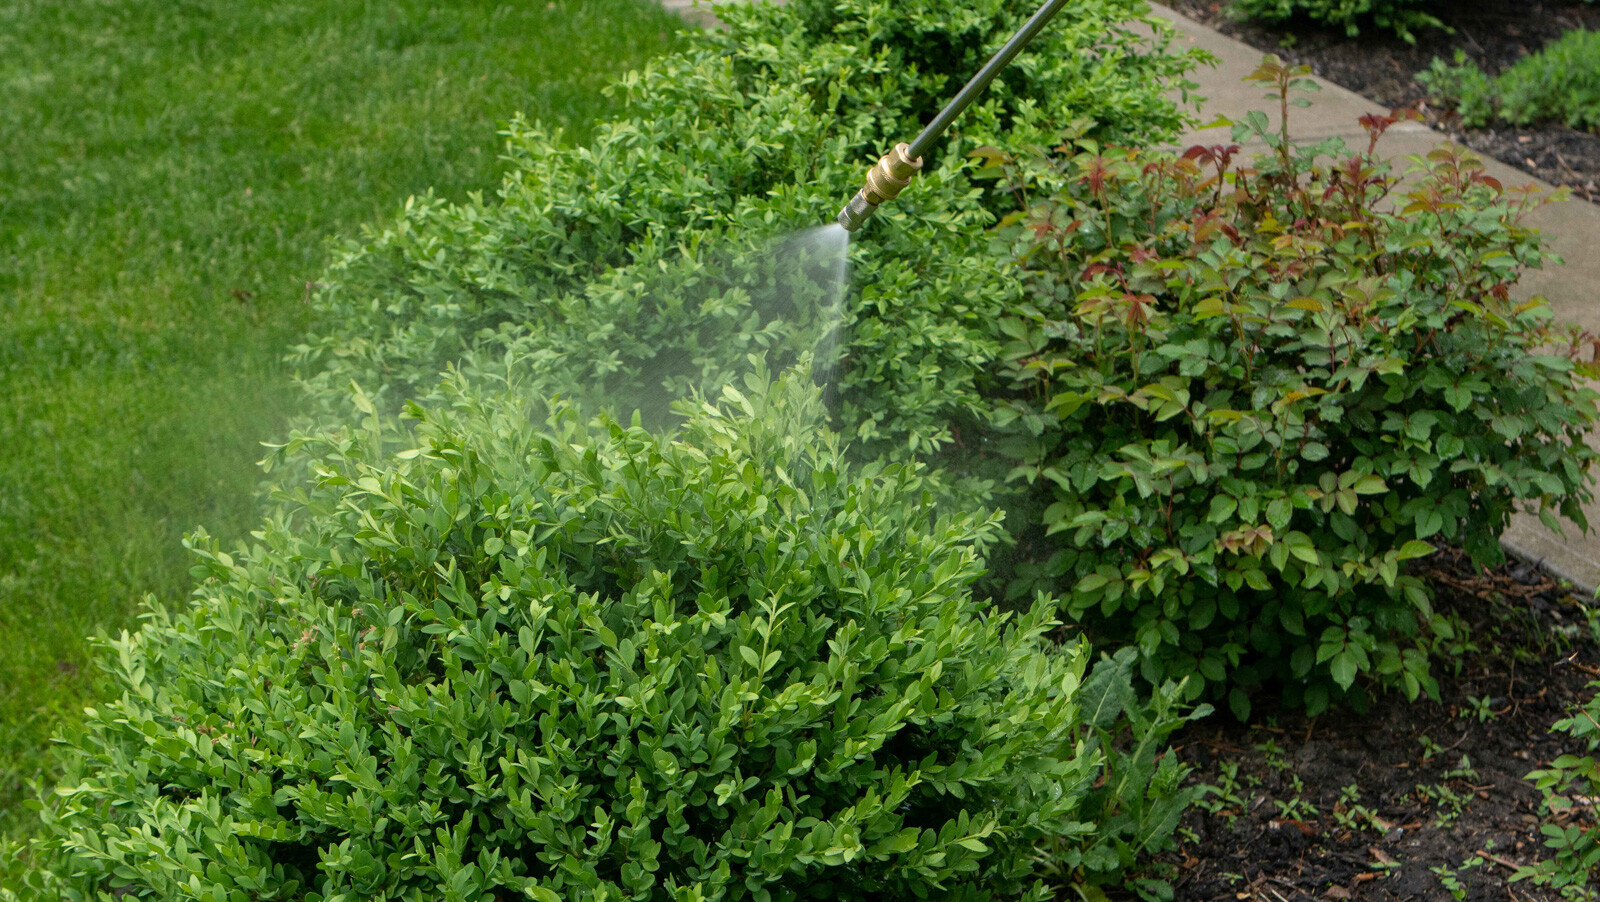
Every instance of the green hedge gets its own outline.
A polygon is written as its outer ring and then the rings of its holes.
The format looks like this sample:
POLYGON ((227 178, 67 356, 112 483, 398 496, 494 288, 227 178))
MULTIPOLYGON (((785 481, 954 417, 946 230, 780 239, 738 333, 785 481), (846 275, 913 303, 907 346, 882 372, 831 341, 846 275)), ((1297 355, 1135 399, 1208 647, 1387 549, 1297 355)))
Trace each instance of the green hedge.
MULTIPOLYGON (((637 397, 646 391, 664 338, 706 335, 734 343, 704 364, 702 383, 716 385, 758 339, 739 336, 752 305, 727 302, 723 292, 778 235, 831 220, 877 154, 912 135, 962 76, 948 67, 971 69, 1031 11, 1028 4, 990 0, 959 11, 924 0, 899 4, 863 2, 729 8, 730 31, 700 37, 701 46, 622 80, 628 115, 577 149, 525 122, 513 124, 507 145, 514 169, 496 196, 457 206, 418 199, 398 222, 353 248, 335 268, 321 302, 327 329, 300 350, 313 395, 337 404, 350 380, 366 386, 388 405, 426 391, 446 365, 497 373, 508 350, 541 363, 549 384, 565 391, 596 386, 608 397, 637 397)), ((1109 138, 1140 141, 1171 134, 1185 119, 1165 94, 1195 60, 1166 53, 1169 27, 1145 21, 1156 37, 1142 37, 1138 0, 1105 0, 1069 7, 995 93, 965 116, 940 163, 865 235, 853 260, 857 294, 847 306, 847 362, 841 378, 847 432, 927 452, 951 441, 951 425, 985 415, 974 383, 994 356, 989 324, 1018 289, 1002 262, 985 256, 979 236, 1003 202, 969 179, 961 151, 1019 121, 1054 130, 1076 121, 1109 138)))
MULTIPOLYGON (((297 349, 308 394, 307 429, 274 456, 279 502, 254 546, 231 554, 198 540, 203 582, 192 604, 108 644, 112 699, 62 740, 67 779, 46 802, 25 892, 41 898, 494 899, 1045 898, 1037 874, 1084 887, 1122 881, 1125 869, 1166 844, 1193 792, 1161 740, 1179 725, 1176 684, 1135 703, 1127 654, 1087 670, 1086 648, 1048 643, 1053 604, 1008 619, 971 593, 983 548, 1002 538, 997 519, 938 515, 933 478, 907 465, 846 466, 810 388, 729 392, 728 410, 685 408, 673 439, 576 412, 723 391, 744 371, 806 358, 821 322, 779 324, 761 304, 775 281, 773 237, 831 219, 877 153, 912 133, 947 91, 1032 10, 994 1, 956 12, 919 2, 730 8, 731 30, 618 83, 628 114, 581 148, 520 120, 507 133, 512 170, 496 196, 453 205, 417 198, 395 223, 349 248, 319 298, 325 330, 297 349)), ((1169 135, 1185 118, 1165 96, 1194 60, 1165 53, 1169 30, 1142 38, 1137 1, 1078 3, 963 124, 921 183, 858 251, 844 369, 833 409, 858 455, 939 451, 988 414, 978 382, 999 351, 991 326, 1022 289, 1016 272, 981 246, 1001 198, 972 180, 961 149, 1010 127, 1079 128, 1130 141, 1169 135)))
POLYGON ((442 386, 449 410, 412 410, 412 429, 372 414, 360 428, 297 436, 279 454, 306 457, 316 482, 284 498, 252 548, 231 555, 197 540, 202 585, 184 611, 153 611, 142 629, 106 643, 112 696, 62 737, 65 775, 50 802, 29 888, 41 899, 286 900, 429 900, 1048 899, 1035 861, 1043 845, 1067 879, 1091 884, 1114 878, 1138 853, 1162 847, 1194 791, 1177 788, 1186 771, 1157 742, 1177 725, 1170 686, 1149 712, 1127 698, 1128 662, 1107 661, 1086 678, 1086 647, 1046 642, 1054 607, 1042 602, 1013 620, 970 594, 995 519, 932 516, 914 468, 846 465, 811 386, 751 379, 749 395, 729 389, 726 406, 693 409, 677 441, 543 404, 520 385, 495 393, 457 379, 442 386), (1136 723, 1132 747, 1115 746, 1108 731, 1128 716, 1136 723))

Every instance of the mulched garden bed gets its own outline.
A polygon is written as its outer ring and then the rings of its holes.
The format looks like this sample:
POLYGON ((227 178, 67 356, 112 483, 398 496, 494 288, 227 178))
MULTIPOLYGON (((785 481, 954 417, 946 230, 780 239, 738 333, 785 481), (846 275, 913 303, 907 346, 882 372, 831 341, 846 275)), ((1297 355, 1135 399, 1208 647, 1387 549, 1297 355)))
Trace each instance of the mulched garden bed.
POLYGON ((1293 62, 1310 66, 1316 74, 1389 107, 1417 105, 1431 126, 1479 152, 1532 173, 1549 182, 1572 187, 1574 194, 1592 201, 1600 200, 1600 136, 1556 124, 1523 128, 1499 126, 1463 131, 1453 112, 1429 107, 1426 92, 1413 78, 1435 58, 1451 61, 1459 48, 1492 76, 1574 28, 1600 29, 1600 6, 1537 0, 1451 0, 1438 15, 1454 29, 1454 34, 1430 28, 1417 32, 1414 46, 1374 27, 1351 39, 1340 29, 1321 28, 1312 23, 1293 23, 1289 29, 1242 22, 1231 17, 1223 0, 1165 0, 1174 10, 1264 51, 1273 52, 1293 62))
POLYGON ((1528 772, 1574 749, 1572 740, 1549 734, 1549 726, 1591 695, 1585 687, 1600 676, 1600 649, 1592 642, 1583 604, 1532 566, 1512 564, 1492 572, 1476 571, 1460 553, 1443 551, 1423 568, 1438 594, 1438 603, 1470 624, 1475 650, 1462 656, 1459 674, 1441 674, 1441 701, 1409 703, 1399 696, 1381 697, 1366 713, 1334 712, 1310 720, 1300 713, 1259 711, 1248 726, 1218 714, 1177 737, 1180 753, 1198 768, 1197 778, 1227 791, 1185 817, 1186 838, 1166 862, 1176 866, 1176 900, 1470 900, 1557 900, 1558 894, 1523 883, 1507 883, 1514 868, 1543 858, 1538 793, 1524 778, 1528 772))

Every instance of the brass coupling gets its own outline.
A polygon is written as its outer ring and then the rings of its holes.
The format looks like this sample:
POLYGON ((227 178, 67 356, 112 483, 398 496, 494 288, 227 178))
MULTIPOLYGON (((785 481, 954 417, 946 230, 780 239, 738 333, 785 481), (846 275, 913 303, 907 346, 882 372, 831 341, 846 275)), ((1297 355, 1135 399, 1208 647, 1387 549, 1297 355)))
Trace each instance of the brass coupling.
POLYGON ((869 171, 865 186, 840 213, 837 221, 848 231, 855 232, 875 213, 878 206, 899 196, 922 166, 922 158, 911 158, 909 144, 901 143, 881 158, 869 171))
POLYGON ((909 155, 909 145, 901 142, 891 151, 883 156, 869 172, 864 190, 870 202, 880 205, 897 197, 910 183, 911 178, 919 171, 922 165, 921 158, 912 159, 909 155))

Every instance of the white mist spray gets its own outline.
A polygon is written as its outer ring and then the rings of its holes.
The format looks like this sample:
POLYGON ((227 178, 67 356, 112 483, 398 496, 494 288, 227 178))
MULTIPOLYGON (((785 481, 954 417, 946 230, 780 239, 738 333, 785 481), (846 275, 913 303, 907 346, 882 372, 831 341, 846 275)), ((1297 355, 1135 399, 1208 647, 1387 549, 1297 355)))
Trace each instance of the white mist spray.
POLYGON ((777 252, 797 257, 801 264, 792 276, 816 288, 817 308, 813 328, 816 338, 811 342, 813 374, 816 384, 831 392, 842 349, 843 315, 845 298, 849 287, 849 232, 837 223, 805 230, 791 237, 777 248, 777 252))
POLYGON ((609 342, 625 351, 616 370, 602 383, 578 389, 577 394, 592 399, 626 422, 636 411, 643 423, 654 428, 670 428, 678 419, 670 412, 673 402, 693 397, 718 398, 726 385, 740 386, 755 369, 775 374, 808 362, 814 383, 831 393, 844 345, 845 303, 849 287, 848 232, 836 224, 801 231, 755 248, 734 243, 723 249, 699 249, 692 267, 641 268, 636 286, 638 316, 610 323, 609 342))

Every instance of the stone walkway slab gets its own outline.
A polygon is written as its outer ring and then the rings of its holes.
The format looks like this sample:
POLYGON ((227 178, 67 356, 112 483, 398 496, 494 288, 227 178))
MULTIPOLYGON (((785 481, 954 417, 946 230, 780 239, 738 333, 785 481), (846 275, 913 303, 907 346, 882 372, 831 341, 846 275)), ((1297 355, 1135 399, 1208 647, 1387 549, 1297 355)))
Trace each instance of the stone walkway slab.
POLYGON ((713 11, 714 0, 660 0, 662 7, 668 12, 673 13, 692 25, 705 29, 720 28, 722 24, 713 11))

